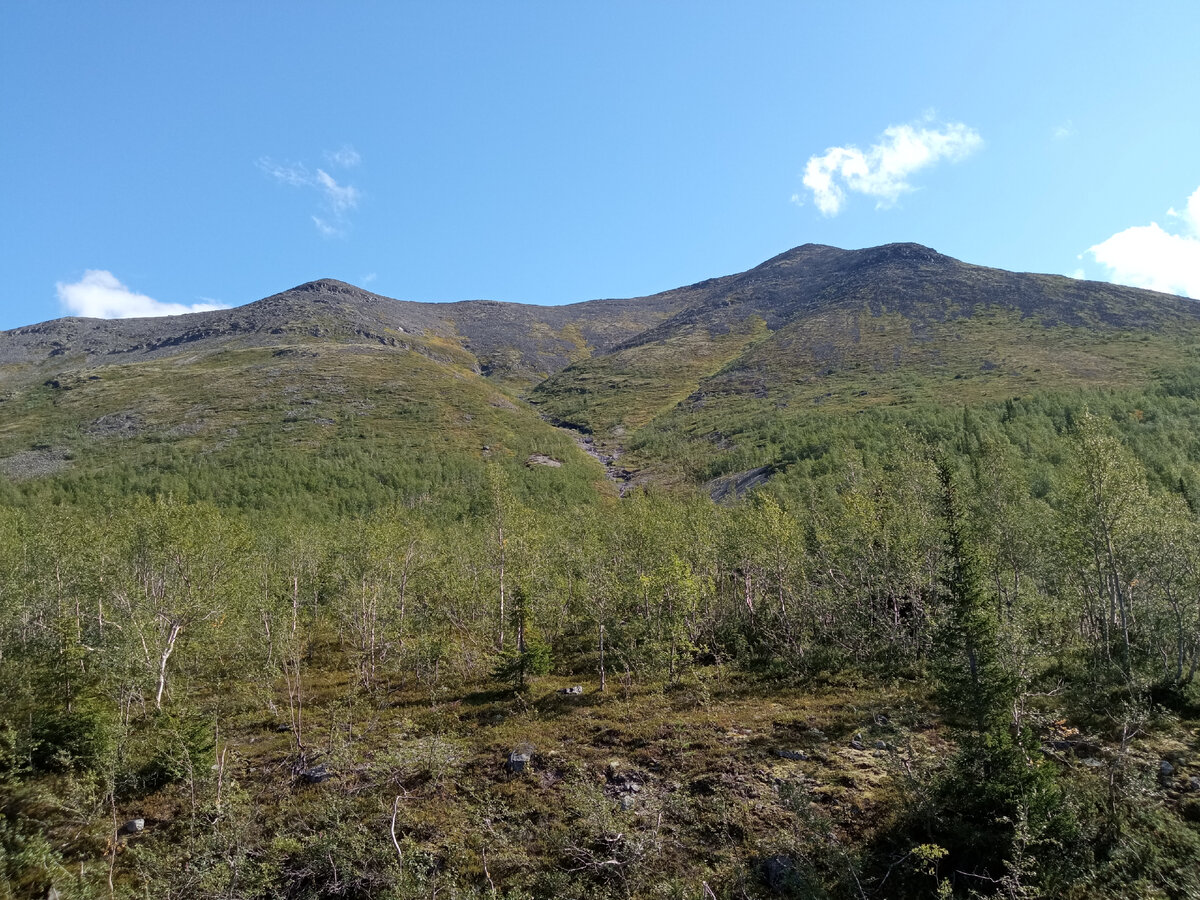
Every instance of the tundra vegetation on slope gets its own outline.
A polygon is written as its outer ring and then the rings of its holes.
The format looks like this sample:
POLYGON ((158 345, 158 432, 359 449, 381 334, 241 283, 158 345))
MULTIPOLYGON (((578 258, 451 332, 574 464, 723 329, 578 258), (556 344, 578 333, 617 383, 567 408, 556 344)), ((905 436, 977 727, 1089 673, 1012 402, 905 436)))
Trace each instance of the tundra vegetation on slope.
MULTIPOLYGON (((764 488, 729 506, 681 491, 579 498, 538 491, 560 474, 479 460, 456 501, 386 502, 369 511, 252 509, 218 487, 218 474, 196 468, 177 492, 68 492, 69 475, 9 484, 1 516, 0 862, 9 896, 60 896, 405 897, 1131 896, 1191 896, 1200 890, 1195 679, 1200 660, 1200 525, 1195 510, 1195 384, 1180 377, 1139 395, 1048 396, 949 414, 934 406, 912 407, 906 419, 795 432, 780 438, 794 462, 764 488)), ((336 498, 342 477, 334 466, 308 487, 313 497, 336 498)))
POLYGON ((1200 370, 1200 316, 1190 302, 1130 289, 971 267, 912 244, 849 252, 809 244, 747 271, 648 298, 540 309, 512 304, 406 304, 324 280, 234 310, 128 323, 63 319, 0 337, 0 897, 458 898, 1200 897, 1200 370))

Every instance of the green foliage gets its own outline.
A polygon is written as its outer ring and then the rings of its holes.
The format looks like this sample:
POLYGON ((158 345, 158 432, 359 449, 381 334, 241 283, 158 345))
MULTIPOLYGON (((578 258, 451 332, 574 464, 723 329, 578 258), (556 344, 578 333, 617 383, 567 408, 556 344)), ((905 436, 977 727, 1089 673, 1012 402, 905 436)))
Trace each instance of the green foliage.
POLYGON ((23 897, 44 896, 55 877, 62 869, 62 860, 54 850, 37 822, 10 815, 0 816, 0 899, 7 900, 23 897))
MULTIPOLYGON (((174 440, 131 437, 125 461, 111 446, 46 480, 6 485, 0 509, 0 758, 6 876, 23 891, 44 890, 68 855, 86 860, 80 890, 108 895, 103 841, 117 816, 159 817, 145 834, 119 837, 114 894, 429 896, 502 896, 695 896, 706 882, 718 896, 756 896, 776 881, 795 894, 922 896, 935 892, 1122 896, 1165 884, 1191 891, 1197 842, 1177 785, 1143 784, 1111 762, 1135 744, 1142 769, 1188 737, 1200 664, 1199 405, 1192 372, 1141 388, 1032 394, 958 410, 920 400, 846 417, 712 404, 722 431, 674 432, 661 417, 633 438, 644 459, 681 449, 682 469, 701 477, 770 464, 768 484, 724 506, 686 490, 640 489, 620 501, 592 484, 600 470, 584 460, 575 472, 522 465, 526 448, 580 463, 567 437, 472 393, 464 426, 438 452, 414 449, 447 423, 442 410, 379 388, 402 411, 330 435, 296 415, 297 444, 266 428, 199 457, 174 440), (537 779, 502 779, 502 758, 526 740, 538 747, 537 779), (1102 774, 1053 749, 1068 727, 1087 732, 1102 774), (877 694, 904 694, 912 729, 888 731, 877 694), (1149 696, 1176 710, 1119 722, 1112 711, 1149 696), (589 686, 584 698, 556 698, 554 673, 589 686), (603 774, 610 756, 624 760, 630 782, 603 774), (300 773, 320 763, 334 775, 310 785, 300 773), (873 728, 862 751, 843 749, 860 730, 873 728)), ((109 400, 146 381, 132 372, 109 400)))
POLYGON ((982 734, 1006 726, 1011 720, 1016 684, 1015 674, 1001 657, 995 600, 985 596, 978 572, 978 559, 967 542, 966 527, 949 464, 943 461, 940 466, 947 540, 946 566, 942 579, 943 594, 935 638, 941 702, 953 722, 970 722, 976 733, 982 734))
POLYGON ((215 737, 212 722, 194 712, 182 713, 167 712, 158 715, 144 723, 131 748, 131 761, 140 760, 132 787, 138 793, 154 791, 166 785, 185 781, 194 785, 197 780, 207 780, 215 758, 215 737))
POLYGON ((1122 828, 1113 828, 1111 806, 1107 810, 1099 804, 1091 810, 1094 833, 1089 867, 1077 870, 1077 881, 1062 895, 1073 898, 1098 897, 1161 896, 1181 900, 1200 895, 1200 837, 1194 825, 1186 822, 1173 812, 1145 799, 1126 796, 1117 801, 1121 808, 1117 814, 1123 818, 1122 828))
POLYGON ((553 666, 551 648, 541 641, 535 630, 528 629, 522 645, 515 646, 500 653, 498 661, 492 671, 493 677, 510 685, 514 690, 526 690, 528 679, 549 674, 553 666))
POLYGON ((915 798, 902 815, 878 836, 875 860, 892 868, 888 896, 907 897, 929 896, 931 886, 948 889, 955 897, 997 893, 1007 896, 1042 896, 1076 877, 1078 864, 1087 853, 1076 809, 1059 783, 1052 765, 1044 759, 1033 735, 1025 730, 1014 739, 1006 729, 997 729, 965 737, 946 768, 922 785, 914 785, 915 798), (907 867, 895 866, 899 858, 916 860, 907 867))
POLYGON ((22 754, 35 770, 50 771, 67 769, 72 767, 97 768, 108 763, 116 748, 117 732, 114 711, 105 704, 94 700, 76 702, 69 710, 46 703, 31 715, 29 724, 28 745, 22 754))

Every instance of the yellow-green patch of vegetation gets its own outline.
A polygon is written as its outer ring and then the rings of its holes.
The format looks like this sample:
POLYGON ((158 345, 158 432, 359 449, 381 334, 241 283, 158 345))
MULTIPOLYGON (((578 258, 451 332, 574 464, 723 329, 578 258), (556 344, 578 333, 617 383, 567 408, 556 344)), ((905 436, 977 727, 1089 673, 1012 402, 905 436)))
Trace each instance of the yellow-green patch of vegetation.
POLYGON ((419 353, 391 348, 334 344, 225 351, 189 364, 193 377, 180 379, 169 360, 96 368, 78 384, 34 387, 19 401, 0 410, 6 420, 0 435, 0 458, 40 450, 69 455, 66 464, 54 463, 51 481, 21 481, 22 489, 34 495, 76 495, 114 490, 162 491, 256 508, 280 506, 312 513, 333 503, 368 509, 402 498, 418 504, 480 480, 487 460, 503 462, 528 489, 548 496, 592 497, 603 482, 602 469, 564 434, 542 422, 534 412, 478 376, 419 353), (558 469, 527 470, 523 462, 536 452, 566 463, 558 469))
POLYGON ((705 376, 716 371, 754 342, 763 338, 767 331, 762 319, 752 319, 725 333, 713 334, 702 328, 689 330, 662 341, 643 344, 580 363, 540 384, 530 398, 552 418, 598 433, 610 432, 617 427, 630 428, 639 427, 688 396, 705 376))
POLYGON ((1134 332, 1098 333, 1062 325, 1049 329, 1011 312, 993 310, 973 318, 931 325, 915 332, 909 319, 895 315, 870 316, 833 313, 775 333, 702 382, 694 394, 651 420, 628 443, 631 463, 656 469, 689 471, 701 481, 722 472, 786 463, 798 439, 781 435, 808 433, 812 441, 825 442, 819 433, 866 429, 879 420, 921 422, 956 416, 952 409, 997 404, 1063 392, 1105 403, 1110 391, 1127 394, 1131 409, 1138 406, 1135 395, 1161 392, 1161 383, 1189 370, 1197 356, 1194 336, 1187 333, 1152 336, 1134 332))

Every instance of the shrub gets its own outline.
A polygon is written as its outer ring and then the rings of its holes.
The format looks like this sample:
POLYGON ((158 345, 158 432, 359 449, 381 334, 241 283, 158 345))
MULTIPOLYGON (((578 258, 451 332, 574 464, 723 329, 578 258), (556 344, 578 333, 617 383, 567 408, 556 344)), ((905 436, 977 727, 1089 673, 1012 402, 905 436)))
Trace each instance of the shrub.
POLYGON ((73 767, 94 768, 103 764, 116 749, 116 714, 99 701, 85 701, 76 702, 69 710, 59 707, 39 708, 30 719, 29 749, 28 756, 33 769, 41 771, 59 771, 73 767))

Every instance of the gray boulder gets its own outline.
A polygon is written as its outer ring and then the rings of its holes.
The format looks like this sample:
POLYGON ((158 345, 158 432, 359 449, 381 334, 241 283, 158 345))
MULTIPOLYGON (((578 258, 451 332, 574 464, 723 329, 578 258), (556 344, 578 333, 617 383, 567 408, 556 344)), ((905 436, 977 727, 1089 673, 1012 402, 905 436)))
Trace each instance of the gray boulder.
POLYGON ((505 766, 507 772, 511 774, 521 774, 529 767, 535 750, 530 744, 522 744, 511 751, 507 758, 505 766))
POLYGON ((309 784, 317 784, 322 783, 329 779, 331 775, 326 766, 322 764, 305 769, 300 774, 302 779, 309 784))

